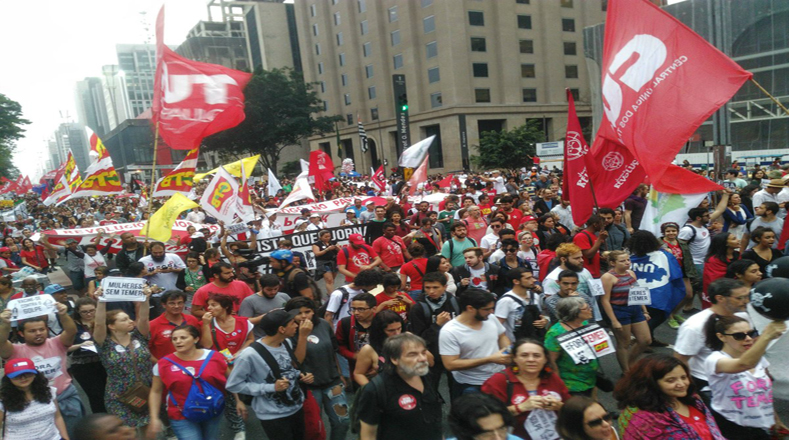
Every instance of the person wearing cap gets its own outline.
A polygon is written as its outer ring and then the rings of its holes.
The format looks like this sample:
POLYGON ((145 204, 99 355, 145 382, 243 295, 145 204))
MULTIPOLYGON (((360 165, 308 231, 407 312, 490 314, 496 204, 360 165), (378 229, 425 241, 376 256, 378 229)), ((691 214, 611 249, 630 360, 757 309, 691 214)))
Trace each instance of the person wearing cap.
POLYGON ((321 219, 321 215, 317 213, 312 213, 309 218, 309 223, 307 227, 306 226, 306 231, 318 231, 326 228, 326 226, 321 219))
POLYGON ((764 188, 753 195, 752 200, 754 209, 765 202, 773 202, 779 205, 780 210, 775 214, 781 218, 786 218, 786 200, 780 200, 779 195, 786 186, 786 181, 780 178, 775 178, 770 180, 768 184, 764 188))
MULTIPOLYGON (((366 210, 361 213, 358 217, 361 223, 365 224, 369 222, 373 218, 376 216, 375 210, 376 210, 375 206, 375 202, 371 199, 365 204, 366 210)), ((385 209, 384 214, 385 216, 385 209)))
POLYGON ((21 270, 11 259, 11 251, 9 247, 5 246, 0 247, 0 270, 4 276, 5 275, 21 270))
POLYGON ((340 226, 353 226, 358 224, 362 222, 356 217, 354 210, 349 209, 345 211, 346 217, 340 221, 340 226))
POLYGON ((205 309, 209 295, 218 293, 232 296, 238 299, 234 304, 234 312, 238 313, 241 302, 247 297, 255 294, 246 282, 235 280, 235 274, 233 268, 230 264, 222 262, 218 262, 211 267, 212 281, 197 290, 192 300, 192 306, 191 313, 200 320, 205 313, 205 309))
POLYGON ((230 392, 252 396, 252 408, 269 439, 274 440, 296 440, 305 438, 305 420, 303 406, 305 395, 298 382, 310 383, 315 380, 312 374, 302 374, 295 366, 294 345, 291 339, 295 336, 299 327, 294 318, 300 313, 298 309, 289 311, 278 309, 265 314, 260 323, 266 335, 239 353, 236 358, 225 388, 230 392), (275 375, 268 361, 258 353, 258 349, 268 351, 279 370, 279 375, 275 375))
POLYGON ((310 210, 306 208, 304 208, 300 210, 301 214, 301 215, 295 219, 294 224, 294 226, 297 230, 304 223, 309 221, 310 214, 310 210))
POLYGON ((361 271, 374 268, 381 264, 382 260, 371 246, 366 244, 361 234, 351 234, 348 239, 350 243, 340 249, 337 259, 338 271, 343 274, 348 282, 353 282, 356 275, 361 271))
POLYGON ((283 291, 291 297, 304 296, 312 299, 319 300, 321 296, 320 292, 314 292, 307 274, 304 270, 293 265, 293 251, 280 249, 271 253, 269 257, 270 259, 270 265, 275 274, 280 278, 283 286, 283 291))
POLYGON ((352 205, 350 202, 345 209, 345 212, 353 211, 356 218, 359 219, 362 213, 367 211, 366 207, 362 205, 362 200, 359 198, 355 198, 352 205))
MULTIPOLYGON (((11 329, 12 310, 4 309, 0 315, 0 357, 5 360, 20 358, 33 359, 36 370, 40 371, 49 380, 49 384, 56 388, 57 400, 67 427, 71 429, 84 415, 85 411, 77 389, 72 383, 72 378, 67 368, 67 349, 72 345, 77 332, 77 327, 73 320, 67 313, 67 307, 60 303, 54 303, 55 309, 63 328, 59 336, 48 337, 47 316, 42 316, 18 321, 18 334, 23 343, 12 344, 8 339, 11 329)), ((37 438, 35 437, 20 437, 24 438, 37 438)))
POLYGON ((52 440, 70 439, 65 422, 57 403, 57 393, 55 388, 49 386, 49 382, 46 376, 38 371, 32 360, 25 358, 17 358, 7 361, 5 368, 5 374, 0 384, 0 410, 3 414, 3 438, 7 440, 21 439, 52 440))

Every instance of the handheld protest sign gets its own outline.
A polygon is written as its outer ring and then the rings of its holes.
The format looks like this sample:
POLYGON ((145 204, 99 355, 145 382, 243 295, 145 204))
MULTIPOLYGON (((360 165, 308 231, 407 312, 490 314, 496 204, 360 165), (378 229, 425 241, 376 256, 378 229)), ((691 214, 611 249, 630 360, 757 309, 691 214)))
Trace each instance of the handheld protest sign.
POLYGON ((119 302, 123 301, 144 302, 147 298, 143 291, 145 280, 141 278, 111 277, 107 277, 102 280, 101 286, 103 294, 98 299, 103 302, 119 302))
POLYGON ((16 299, 8 302, 6 308, 12 311, 11 321, 17 321, 47 315, 55 310, 55 299, 50 295, 35 295, 33 296, 16 299))

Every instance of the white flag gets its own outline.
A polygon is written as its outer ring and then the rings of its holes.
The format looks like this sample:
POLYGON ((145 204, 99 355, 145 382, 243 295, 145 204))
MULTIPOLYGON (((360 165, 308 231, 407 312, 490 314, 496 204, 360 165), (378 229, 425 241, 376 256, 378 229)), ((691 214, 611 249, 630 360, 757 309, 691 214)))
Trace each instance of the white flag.
POLYGON ((201 207, 211 216, 223 221, 227 224, 231 224, 234 219, 236 204, 236 195, 238 191, 238 183, 236 179, 222 167, 219 167, 214 177, 206 188, 200 201, 201 207))
POLYGON ((310 185, 305 174, 303 172, 296 180, 288 197, 283 201, 279 208, 281 209, 294 202, 305 199, 316 199, 312 192, 310 185))
POLYGON ((300 164, 302 173, 308 173, 309 171, 309 161, 303 160, 305 159, 300 159, 300 164))
POLYGON ((435 138, 435 134, 407 148, 402 154, 399 160, 399 166, 409 168, 415 168, 419 167, 427 156, 430 146, 435 138))
POLYGON ((282 187, 280 183, 276 177, 273 173, 271 169, 268 169, 268 185, 267 189, 269 197, 272 197, 276 195, 278 191, 282 189, 282 187))
POLYGON ((651 188, 647 197, 647 204, 640 224, 639 229, 651 231, 657 237, 661 236, 660 226, 664 223, 673 222, 681 226, 688 220, 688 211, 692 208, 696 208, 709 193, 681 194, 660 193, 651 188))

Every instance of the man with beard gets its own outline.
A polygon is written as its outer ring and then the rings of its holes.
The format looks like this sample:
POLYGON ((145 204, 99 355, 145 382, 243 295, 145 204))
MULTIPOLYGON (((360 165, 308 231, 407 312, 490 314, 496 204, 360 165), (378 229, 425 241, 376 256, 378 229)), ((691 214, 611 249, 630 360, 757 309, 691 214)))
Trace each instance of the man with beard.
POLYGON ((465 224, 461 222, 456 222, 451 225, 450 231, 454 235, 442 245, 441 251, 441 255, 448 259, 453 266, 459 266, 465 264, 465 259, 463 254, 466 249, 477 247, 477 242, 473 239, 467 237, 467 229, 465 224))
POLYGON ((50 385, 56 388, 58 404, 69 432, 84 415, 84 408, 78 392, 72 382, 72 378, 67 369, 67 349, 73 344, 78 328, 73 320, 68 314, 66 305, 59 303, 55 303, 55 309, 64 331, 57 336, 48 338, 47 320, 46 316, 32 318, 20 321, 18 325, 19 338, 25 342, 18 344, 12 344, 8 339, 11 329, 12 311, 7 309, 0 313, 0 356, 4 360, 15 358, 23 358, 32 359, 38 371, 44 374, 46 378, 50 380, 50 385))
POLYGON ((483 250, 480 248, 469 248, 463 252, 465 264, 453 267, 451 273, 457 286, 457 295, 462 294, 466 289, 475 288, 486 290, 492 292, 497 292, 500 284, 499 280, 501 269, 499 265, 483 262, 483 250))
POLYGON ((558 293, 560 289, 558 282, 559 274, 563 271, 569 269, 578 274, 578 292, 590 295, 589 281, 593 279, 592 275, 588 270, 584 268, 584 258, 581 248, 572 243, 562 243, 556 250, 556 257, 558 258, 560 265, 548 274, 543 281, 544 294, 545 298, 549 297, 558 293))
POLYGON ((454 382, 450 391, 453 399, 463 394, 480 391, 481 386, 489 377, 505 368, 513 360, 508 352, 511 343, 502 324, 496 319, 489 319, 495 309, 495 298, 493 294, 482 289, 470 288, 458 297, 461 314, 443 326, 439 335, 439 350, 444 367, 453 374, 454 382))
POLYGON ((279 277, 273 274, 263 274, 260 279, 261 290, 253 295, 249 296, 242 301, 239 311, 239 316, 248 317, 250 322, 255 326, 253 331, 256 338, 262 338, 266 334, 260 326, 260 322, 265 314, 272 310, 284 307, 290 298, 288 294, 279 291, 281 284, 279 277))
POLYGON ((190 325, 200 328, 201 323, 194 316, 183 314, 187 294, 180 290, 170 290, 163 293, 161 300, 164 307, 164 313, 158 317, 150 321, 149 328, 150 333, 149 346, 150 353, 157 360, 176 352, 171 340, 171 336, 174 329, 182 325, 190 325))
POLYGON ((206 313, 205 309, 209 295, 214 294, 221 294, 228 295, 235 298, 234 305, 234 312, 238 313, 240 305, 245 298, 254 294, 247 284, 242 281, 235 280, 235 275, 231 265, 223 262, 215 263, 211 268, 211 272, 214 280, 197 290, 193 298, 192 307, 192 314, 199 319, 206 313))
POLYGON ((361 423, 360 439, 365 440, 399 440, 403 439, 424 440, 443 440, 442 425, 441 398, 431 384, 429 375, 428 353, 424 339, 410 333, 403 333, 387 339, 383 346, 384 370, 359 391, 358 412, 361 423))
POLYGON ((375 252, 381 257, 382 261, 380 266, 386 272, 397 272, 404 263, 406 259, 411 261, 411 257, 409 254, 403 239, 395 234, 396 228, 393 223, 385 223, 383 227, 384 235, 374 241, 372 247, 375 252))
MULTIPOLYGON (((165 245, 160 242, 153 242, 149 247, 151 253, 138 261, 143 264, 147 271, 146 279, 152 285, 156 285, 164 291, 177 289, 176 285, 179 273, 186 269, 184 261, 177 254, 165 252, 165 245)), ((151 296, 151 319, 158 317, 163 311, 160 298, 162 294, 158 293, 151 296)))

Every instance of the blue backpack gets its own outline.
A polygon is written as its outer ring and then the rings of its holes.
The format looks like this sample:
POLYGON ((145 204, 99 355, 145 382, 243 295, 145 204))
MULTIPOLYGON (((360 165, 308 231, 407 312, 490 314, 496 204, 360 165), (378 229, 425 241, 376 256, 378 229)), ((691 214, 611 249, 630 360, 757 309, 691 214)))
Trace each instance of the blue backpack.
POLYGON ((209 350, 208 354, 196 376, 195 376, 184 367, 175 362, 170 355, 163 358, 177 367, 193 379, 191 388, 182 406, 177 404, 171 391, 169 397, 173 405, 179 408, 186 419, 193 422, 202 422, 213 418, 219 415, 223 412, 225 405, 225 398, 224 393, 216 388, 200 377, 203 371, 210 361, 214 352, 209 350))

